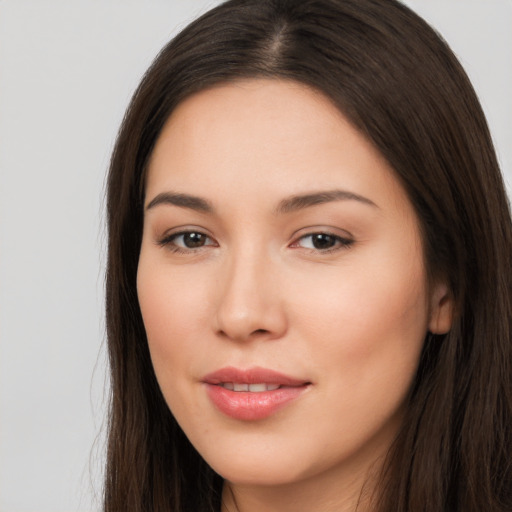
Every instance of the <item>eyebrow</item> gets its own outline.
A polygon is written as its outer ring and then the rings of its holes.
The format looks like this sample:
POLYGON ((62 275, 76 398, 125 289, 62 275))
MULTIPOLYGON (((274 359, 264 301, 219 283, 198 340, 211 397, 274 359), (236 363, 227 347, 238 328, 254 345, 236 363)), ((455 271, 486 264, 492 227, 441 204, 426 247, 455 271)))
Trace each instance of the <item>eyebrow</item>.
MULTIPOLYGON (((310 207, 326 203, 337 201, 356 201, 373 207, 378 208, 376 204, 368 198, 352 192, 341 190, 332 190, 291 196, 282 200, 278 205, 274 212, 276 214, 283 214, 290 213, 310 207)), ((183 193, 163 192, 154 197, 149 203, 145 209, 148 210, 160 205, 172 205, 197 211, 203 213, 214 213, 214 209, 211 203, 205 199, 195 196, 183 193)))
POLYGON ((310 193, 302 195, 296 195, 281 201, 276 209, 276 213, 281 214, 294 212, 306 208, 326 203, 337 201, 343 201, 347 200, 352 201, 356 201, 377 208, 378 208, 377 204, 365 197, 355 193, 343 190, 332 190, 314 193, 310 193))
POLYGON ((166 204, 190 209, 204 213, 212 213, 214 210, 210 202, 202 198, 187 194, 168 192, 164 192, 159 194, 154 198, 150 202, 147 206, 146 211, 159 205, 166 204))

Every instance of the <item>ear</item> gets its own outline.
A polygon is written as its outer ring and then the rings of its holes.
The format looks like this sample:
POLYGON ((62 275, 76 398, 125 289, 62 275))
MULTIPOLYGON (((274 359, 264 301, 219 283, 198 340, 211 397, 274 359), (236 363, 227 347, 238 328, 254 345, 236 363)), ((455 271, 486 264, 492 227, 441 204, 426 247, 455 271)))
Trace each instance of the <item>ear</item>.
POLYGON ((428 329, 432 334, 446 334, 451 328, 453 319, 454 307, 454 301, 453 296, 447 285, 443 283, 434 285, 431 296, 430 313, 428 329))

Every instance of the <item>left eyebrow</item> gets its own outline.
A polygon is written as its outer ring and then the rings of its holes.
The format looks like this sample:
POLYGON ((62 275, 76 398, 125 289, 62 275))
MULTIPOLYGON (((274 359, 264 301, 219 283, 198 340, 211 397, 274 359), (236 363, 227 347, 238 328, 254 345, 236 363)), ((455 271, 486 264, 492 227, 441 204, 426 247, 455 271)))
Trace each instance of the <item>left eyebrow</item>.
POLYGON ((355 193, 343 190, 330 190, 328 191, 324 191, 299 195, 295 195, 282 200, 277 207, 275 211, 276 214, 280 214, 289 213, 306 208, 326 203, 337 201, 357 201, 372 207, 379 208, 373 201, 365 197, 355 193))

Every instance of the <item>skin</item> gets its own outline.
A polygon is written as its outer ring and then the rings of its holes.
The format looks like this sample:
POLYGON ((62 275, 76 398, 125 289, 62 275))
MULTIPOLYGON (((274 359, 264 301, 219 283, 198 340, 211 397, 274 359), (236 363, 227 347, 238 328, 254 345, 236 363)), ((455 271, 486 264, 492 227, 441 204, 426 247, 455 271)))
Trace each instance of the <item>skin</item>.
POLYGON ((151 158, 146 186, 146 208, 138 274, 138 294, 155 372, 168 405, 192 443, 211 466, 225 478, 223 511, 347 511, 368 510, 376 474, 398 429, 427 330, 445 333, 451 325, 451 301, 443 282, 428 286, 418 221, 408 197, 386 161, 323 95, 297 83, 274 80, 250 80, 204 90, 181 103, 166 123, 151 158), (243 421, 226 416, 213 405, 205 390, 204 375, 227 366, 242 368, 262 366, 311 383, 303 394, 269 417, 258 421, 243 421), (203 211, 191 202, 179 205, 154 199, 166 193, 189 194, 207 201, 212 211, 203 211), (293 207, 290 197, 334 190, 349 192, 355 196, 324 196, 324 202, 293 207), (178 235, 184 231, 203 234, 196 247, 189 247, 194 235, 178 235), (313 233, 328 233, 323 246, 314 245, 313 233))

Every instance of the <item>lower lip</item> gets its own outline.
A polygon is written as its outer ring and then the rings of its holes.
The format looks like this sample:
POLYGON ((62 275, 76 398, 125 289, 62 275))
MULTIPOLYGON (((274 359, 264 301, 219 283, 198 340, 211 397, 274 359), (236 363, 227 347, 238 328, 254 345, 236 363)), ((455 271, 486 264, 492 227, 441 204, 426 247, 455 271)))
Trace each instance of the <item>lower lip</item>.
POLYGON ((301 395, 309 387, 308 385, 289 387, 283 387, 272 391, 256 392, 237 392, 229 390, 219 385, 209 384, 205 384, 207 391, 209 397, 215 406, 224 414, 237 420, 252 421, 263 419, 270 416, 282 408, 301 395))

